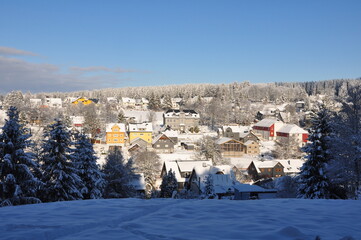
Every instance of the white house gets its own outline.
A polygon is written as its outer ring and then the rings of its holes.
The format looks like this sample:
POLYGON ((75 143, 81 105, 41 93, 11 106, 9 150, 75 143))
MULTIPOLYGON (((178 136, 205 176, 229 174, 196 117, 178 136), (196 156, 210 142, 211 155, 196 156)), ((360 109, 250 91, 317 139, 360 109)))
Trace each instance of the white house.
POLYGON ((307 143, 309 134, 308 133, 307 131, 298 126, 294 124, 284 124, 281 128, 276 131, 276 135, 277 135, 276 139, 282 144, 282 143, 286 143, 293 139, 297 141, 300 147, 305 145, 307 143))
POLYGON ((46 98, 45 101, 44 105, 45 105, 52 108, 61 108, 62 106, 62 102, 61 98, 46 98))
POLYGON ((42 105, 42 100, 40 99, 31 99, 29 100, 30 102, 30 106, 33 108, 40 107, 38 106, 42 105))
POLYGON ((124 97, 122 97, 122 101, 123 107, 128 108, 135 108, 136 102, 136 100, 132 98, 124 97))

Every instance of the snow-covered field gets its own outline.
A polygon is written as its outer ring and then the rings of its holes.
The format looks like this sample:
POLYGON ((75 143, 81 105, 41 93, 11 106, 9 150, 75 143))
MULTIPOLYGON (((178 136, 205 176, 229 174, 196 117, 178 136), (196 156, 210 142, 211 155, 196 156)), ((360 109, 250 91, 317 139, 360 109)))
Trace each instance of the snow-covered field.
POLYGON ((361 239, 361 201, 345 200, 316 200, 284 199, 245 201, 217 200, 190 200, 156 199, 149 200, 133 199, 110 199, 106 200, 91 200, 67 202, 61 202, 0 208, 0 239, 126 239, 218 239, 273 239, 277 240, 290 239, 314 240, 317 235, 325 240, 340 239, 361 239), (349 235, 353 238, 343 238, 349 235))

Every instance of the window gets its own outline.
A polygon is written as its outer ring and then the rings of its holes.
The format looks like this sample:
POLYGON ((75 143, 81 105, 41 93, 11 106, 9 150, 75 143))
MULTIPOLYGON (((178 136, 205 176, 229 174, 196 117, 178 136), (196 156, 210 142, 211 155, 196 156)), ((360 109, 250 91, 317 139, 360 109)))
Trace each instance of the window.
POLYGON ((155 146, 159 148, 161 146, 158 144, 155 146))
POLYGON ((117 140, 119 139, 114 139, 115 142, 119 141, 117 140))
POLYGON ((115 134, 112 136, 117 137, 118 137, 118 134, 115 134))
POLYGON ((166 147, 168 147, 167 143, 165 146, 166 147))

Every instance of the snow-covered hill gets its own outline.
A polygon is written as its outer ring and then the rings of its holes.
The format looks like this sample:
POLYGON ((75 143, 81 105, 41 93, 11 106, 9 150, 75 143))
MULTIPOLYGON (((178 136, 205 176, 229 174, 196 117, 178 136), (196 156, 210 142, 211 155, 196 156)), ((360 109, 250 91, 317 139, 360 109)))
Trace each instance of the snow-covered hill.
POLYGON ((268 239, 275 239, 279 240, 288 239, 310 239, 314 240, 317 235, 325 240, 340 239, 361 239, 361 216, 361 201, 343 200, 316 200, 282 199, 246 201, 216 200, 185 200, 163 199, 146 200, 136 199, 109 199, 107 200, 90 200, 67 202, 61 202, 0 208, 0 239, 103 239, 179 239, 268 239), (352 236, 352 238, 343 238, 347 236, 352 236))

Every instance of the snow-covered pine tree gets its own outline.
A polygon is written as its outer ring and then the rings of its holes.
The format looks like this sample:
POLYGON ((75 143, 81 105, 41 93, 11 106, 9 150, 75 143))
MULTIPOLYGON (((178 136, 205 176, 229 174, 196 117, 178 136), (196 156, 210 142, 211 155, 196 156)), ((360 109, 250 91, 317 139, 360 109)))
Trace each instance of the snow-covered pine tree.
POLYGON ((40 180, 35 177, 34 172, 39 172, 39 166, 34 160, 34 154, 25 151, 32 143, 28 140, 31 134, 27 134, 27 129, 19 123, 19 113, 15 107, 10 107, 7 113, 8 119, 2 129, 2 133, 0 135, 0 198, 1 206, 18 205, 23 204, 38 203, 41 201, 36 196, 38 190, 41 185, 40 180))
POLYGON ((97 199, 101 198, 104 190, 105 185, 104 174, 100 170, 97 164, 97 157, 95 156, 95 152, 89 138, 84 134, 75 134, 75 147, 74 151, 72 155, 73 161, 76 165, 76 167, 79 172, 78 174, 82 181, 84 185, 81 191, 84 199, 97 199))
POLYGON ((163 176, 162 181, 160 188, 160 197, 164 198, 168 198, 172 197, 174 191, 177 191, 178 187, 178 185, 177 180, 175 176, 175 172, 171 169, 163 176))
POLYGON ((42 198, 46 201, 52 202, 53 201, 66 201, 83 199, 83 197, 80 191, 83 187, 82 181, 78 174, 79 172, 76 168, 76 166, 72 159, 71 155, 72 151, 70 147, 72 143, 70 138, 70 134, 61 120, 55 120, 55 123, 51 124, 44 133, 44 137, 42 149, 42 157, 43 163, 42 167, 43 171, 43 182, 46 184, 42 198))
POLYGON ((204 182, 205 186, 204 187, 204 191, 203 191, 206 198, 215 198, 216 196, 214 187, 214 183, 213 178, 211 174, 209 174, 205 177, 204 182))
POLYGON ((104 177, 106 181, 106 185, 104 193, 104 198, 123 198, 130 197, 134 196, 135 190, 131 183, 134 178, 134 172, 132 159, 129 159, 126 163, 121 152, 118 148, 113 149, 115 150, 110 150, 108 155, 106 159, 106 162, 102 170, 105 175, 104 177))
POLYGON ((320 106, 320 108, 316 115, 312 120, 312 126, 310 130, 309 141, 312 142, 303 149, 307 156, 306 155, 307 160, 301 168, 300 176, 300 184, 298 188, 298 197, 300 198, 321 199, 330 197, 330 182, 328 177, 326 174, 327 164, 330 159, 329 152, 331 128, 329 124, 329 111, 324 106, 320 106))

